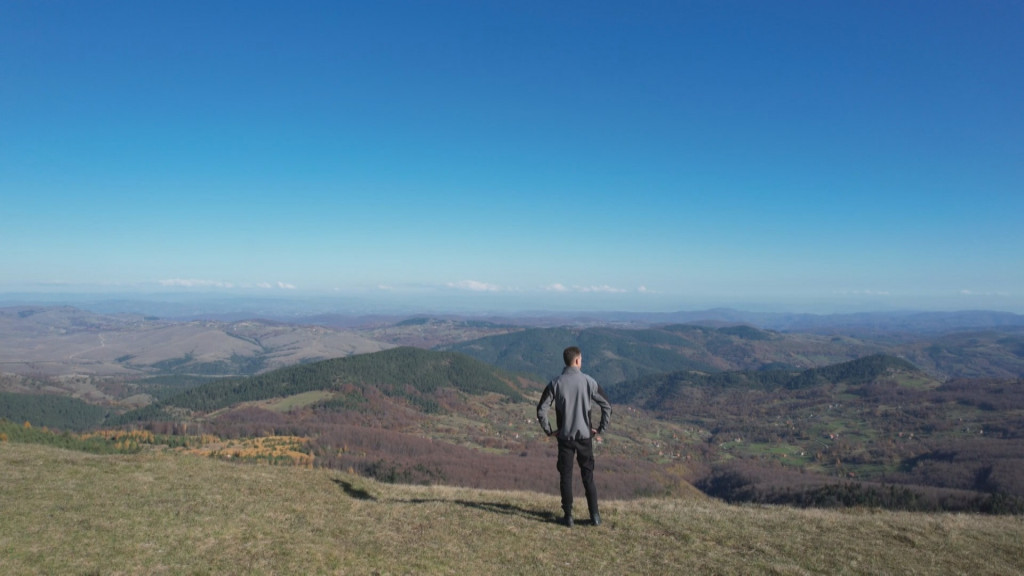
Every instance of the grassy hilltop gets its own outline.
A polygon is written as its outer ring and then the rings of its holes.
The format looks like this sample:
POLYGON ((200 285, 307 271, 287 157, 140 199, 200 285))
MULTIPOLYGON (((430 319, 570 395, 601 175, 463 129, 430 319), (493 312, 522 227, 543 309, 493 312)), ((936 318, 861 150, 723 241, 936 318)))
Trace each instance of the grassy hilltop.
POLYGON ((556 495, 384 484, 336 471, 236 464, 166 451, 147 451, 132 455, 101 456, 44 446, 2 442, 0 446, 0 572, 7 574, 342 574, 473 573, 722 574, 1008 574, 1024 572, 1024 517, 959 514, 927 514, 864 510, 841 511, 729 505, 702 497, 603 502, 602 527, 579 526, 569 531, 555 523, 559 508, 556 495))

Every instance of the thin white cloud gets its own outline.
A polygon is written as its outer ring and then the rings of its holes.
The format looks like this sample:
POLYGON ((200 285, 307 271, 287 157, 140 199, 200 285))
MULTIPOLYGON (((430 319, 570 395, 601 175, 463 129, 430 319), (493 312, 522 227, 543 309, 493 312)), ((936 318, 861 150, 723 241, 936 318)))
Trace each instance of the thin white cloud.
POLYGON ((980 292, 973 290, 967 289, 959 290, 959 294, 963 296, 978 297, 1004 297, 1009 296, 1009 293, 1003 292, 980 292))
POLYGON ((599 286, 593 286, 585 287, 580 290, 583 292, 606 293, 623 293, 627 292, 627 290, 606 285, 599 286))
POLYGON ((193 279, 167 279, 158 281, 162 286, 169 287, 200 288, 233 288, 234 284, 226 282, 209 280, 193 279))
POLYGON ((544 291, 567 293, 565 292, 588 293, 626 293, 628 290, 607 285, 585 286, 580 286, 576 285, 568 287, 560 283, 556 283, 544 287, 544 291))
POLYGON ((501 291, 501 287, 497 285, 473 280, 463 280, 465 281, 454 282, 450 282, 445 285, 451 288, 479 292, 494 292, 501 291))
POLYGON ((887 291, 877 290, 869 290, 848 290, 836 291, 835 294, 840 295, 865 296, 889 296, 891 292, 887 291))
POLYGON ((270 283, 266 282, 261 282, 256 284, 256 287, 259 288, 265 289, 269 289, 273 287, 270 283))
POLYGON ((277 284, 278 288, 283 289, 290 290, 294 290, 297 288, 295 285, 288 283, 278 281, 277 284))

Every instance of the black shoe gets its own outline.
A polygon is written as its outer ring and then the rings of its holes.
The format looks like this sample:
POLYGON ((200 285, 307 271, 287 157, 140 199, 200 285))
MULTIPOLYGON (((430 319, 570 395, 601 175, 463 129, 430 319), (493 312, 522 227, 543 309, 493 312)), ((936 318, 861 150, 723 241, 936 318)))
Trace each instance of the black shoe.
POLYGON ((572 528, 574 524, 573 518, 571 514, 565 514, 565 515, 562 520, 562 524, 569 528, 572 528))
POLYGON ((601 518, 599 514, 600 513, 593 513, 591 515, 592 525, 597 526, 601 525, 601 518))

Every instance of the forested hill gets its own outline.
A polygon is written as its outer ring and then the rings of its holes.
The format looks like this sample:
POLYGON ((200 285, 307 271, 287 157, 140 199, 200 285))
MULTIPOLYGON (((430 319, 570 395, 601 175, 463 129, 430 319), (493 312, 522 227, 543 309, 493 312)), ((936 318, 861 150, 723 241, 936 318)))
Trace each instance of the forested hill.
POLYGON ((794 378, 786 382, 785 386, 792 389, 805 388, 822 384, 865 384, 887 375, 898 373, 914 374, 921 375, 921 371, 913 364, 903 359, 888 355, 878 354, 839 364, 804 371, 794 378))
POLYGON ((515 384, 515 378, 466 355, 454 352, 441 352, 402 347, 374 353, 352 356, 285 368, 249 378, 220 381, 199 386, 167 399, 156 405, 125 415, 129 419, 147 417, 156 410, 169 407, 183 408, 198 411, 212 411, 239 403, 293 395, 318 390, 335 392, 337 402, 360 403, 369 388, 391 398, 399 397, 428 410, 437 405, 429 397, 442 388, 452 388, 470 394, 495 392, 516 400, 522 399, 522 394, 515 384))
POLYGON ((610 400, 619 403, 630 403, 656 410, 663 407, 679 396, 681 387, 716 389, 739 389, 769 391, 776 389, 796 390, 823 385, 855 385, 871 383, 881 378, 899 375, 906 379, 925 381, 930 380, 917 367, 904 359, 882 354, 876 354, 851 361, 803 371, 780 369, 749 371, 731 371, 712 373, 685 371, 646 376, 636 380, 607 387, 610 400))
POLYGON ((731 370, 755 370, 767 367, 779 367, 795 371, 838 363, 885 351, 883 346, 854 339, 807 335, 782 334, 746 326, 716 328, 692 325, 672 325, 647 329, 591 328, 584 329, 554 328, 533 329, 482 338, 448 347, 509 371, 527 373, 546 381, 562 370, 561 352, 566 346, 577 345, 583 350, 585 371, 604 386, 649 375, 686 371, 716 372, 731 370))
POLYGON ((21 394, 0 392, 0 419, 6 419, 19 423, 28 421, 37 426, 52 427, 73 430, 84 430, 101 423, 104 417, 109 411, 107 407, 91 404, 76 398, 58 396, 46 394, 21 394))

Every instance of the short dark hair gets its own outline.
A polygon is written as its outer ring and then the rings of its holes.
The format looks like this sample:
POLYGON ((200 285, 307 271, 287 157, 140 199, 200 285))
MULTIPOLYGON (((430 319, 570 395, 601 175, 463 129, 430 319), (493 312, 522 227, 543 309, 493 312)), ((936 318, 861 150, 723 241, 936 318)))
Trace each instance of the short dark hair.
POLYGON ((580 348, 574 346, 566 348, 563 352, 563 359, 566 366, 571 366, 574 362, 576 358, 582 355, 580 348))

